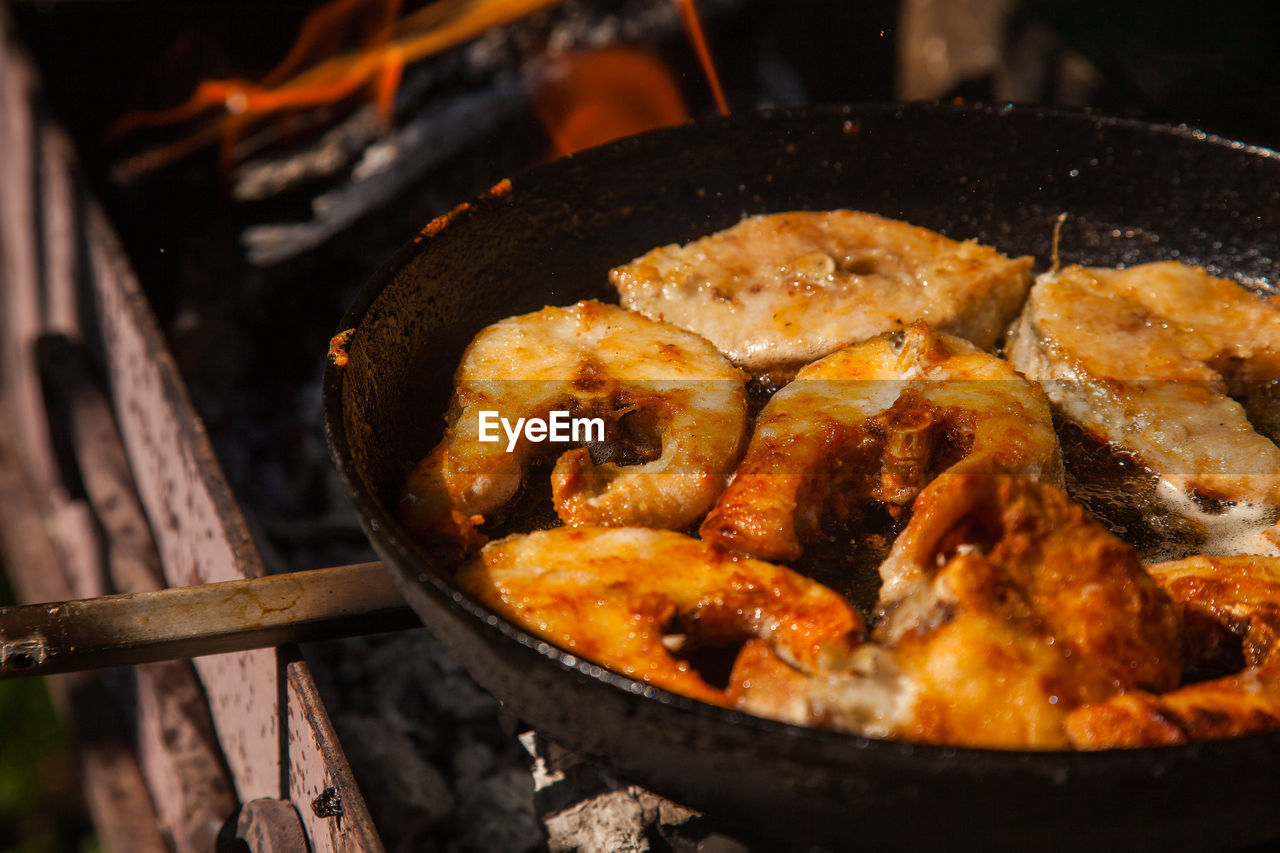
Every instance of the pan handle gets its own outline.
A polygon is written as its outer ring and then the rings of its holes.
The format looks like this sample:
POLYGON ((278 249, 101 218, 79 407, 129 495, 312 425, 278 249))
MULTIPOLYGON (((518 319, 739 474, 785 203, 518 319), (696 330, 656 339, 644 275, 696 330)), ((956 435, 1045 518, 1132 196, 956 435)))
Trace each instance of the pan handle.
POLYGON ((210 584, 113 595, 71 601, 0 608, 0 678, 50 674, 109 666, 127 665, 410 628, 422 625, 381 563, 373 562, 210 584))

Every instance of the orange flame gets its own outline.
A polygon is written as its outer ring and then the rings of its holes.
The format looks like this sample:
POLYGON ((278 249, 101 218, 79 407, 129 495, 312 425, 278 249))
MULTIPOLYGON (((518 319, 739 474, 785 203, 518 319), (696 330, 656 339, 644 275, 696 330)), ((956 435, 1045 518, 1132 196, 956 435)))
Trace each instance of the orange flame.
POLYGON ((687 35, 694 48, 711 89, 720 116, 728 116, 730 111, 719 80, 718 74, 711 56, 693 0, 676 0, 687 35))
POLYGON ((336 103, 369 86, 383 120, 389 119, 404 66, 476 38, 490 29, 511 23, 562 0, 438 0, 393 23, 401 0, 334 0, 309 15, 293 48, 280 65, 258 83, 242 79, 209 80, 201 83, 187 102, 168 110, 132 112, 122 117, 109 132, 109 138, 116 138, 142 130, 179 124, 213 111, 222 112, 210 125, 180 141, 151 152, 133 166, 138 171, 164 166, 206 145, 220 141, 223 167, 232 163, 236 145, 251 126, 281 112, 336 103), (344 31, 364 11, 364 48, 316 61, 325 51, 345 42, 344 31))
POLYGON ((613 47, 567 54, 559 58, 543 86, 533 96, 534 105, 538 116, 551 137, 555 154, 565 155, 615 139, 687 121, 689 114, 677 85, 669 71, 657 58, 638 48, 613 47))
POLYGON ((368 49, 390 41, 391 28, 399 14, 402 0, 333 0, 308 15, 294 44, 284 59, 260 81, 260 87, 269 88, 280 85, 302 70, 340 53, 346 45, 345 35, 355 24, 363 30, 364 36, 359 40, 361 47, 368 49))
MULTIPOLYGON (((549 79, 533 97, 537 115, 551 137, 555 155, 565 155, 622 137, 688 121, 689 113, 679 89, 668 69, 655 57, 639 48, 617 47, 568 54, 558 59, 549 79)), ((693 0, 675 0, 683 25, 708 81, 719 113, 728 116, 729 110, 693 0)))
MULTIPOLYGON (((296 42, 282 61, 258 82, 237 78, 202 81, 187 101, 168 110, 128 112, 109 130, 112 140, 146 129, 178 125, 212 113, 212 120, 186 137, 131 159, 128 170, 135 173, 161 168, 205 146, 220 143, 220 161, 225 170, 233 164, 238 144, 255 125, 289 112, 340 102, 364 90, 371 96, 384 123, 391 120, 395 98, 405 66, 554 5, 563 0, 437 0, 397 21, 403 0, 331 0, 306 17, 296 42), (358 49, 345 52, 351 30, 360 33, 358 49)), ((565 154, 623 136, 688 120, 689 114, 675 81, 658 60, 639 49, 621 47, 569 54, 558 60, 551 80, 535 96, 536 111, 550 132, 557 153, 565 154)), ((729 110, 692 0, 674 0, 722 115, 729 110)))

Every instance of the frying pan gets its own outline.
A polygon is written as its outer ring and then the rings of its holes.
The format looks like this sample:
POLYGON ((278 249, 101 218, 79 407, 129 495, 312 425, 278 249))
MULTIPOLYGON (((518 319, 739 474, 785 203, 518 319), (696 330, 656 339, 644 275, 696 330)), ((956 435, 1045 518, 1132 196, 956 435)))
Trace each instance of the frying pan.
POLYGON ((407 470, 441 437, 453 371, 467 342, 480 328, 503 317, 592 297, 612 299, 605 272, 657 245, 690 240, 760 212, 848 207, 887 215, 1048 263, 1056 218, 1067 213, 1061 232, 1061 261, 1109 265, 1178 257, 1262 289, 1280 251, 1280 155, 1188 129, 1043 109, 944 105, 872 105, 779 111, 709 120, 635 137, 537 168, 426 228, 366 284, 341 324, 350 333, 345 366, 329 365, 323 383, 329 445, 366 531, 412 607, 446 643, 479 683, 543 733, 634 781, 747 832, 803 844, 889 848, 1027 846, 1076 849, 1232 847, 1280 837, 1280 733, 1185 746, 1091 753, 999 751, 916 745, 794 727, 695 702, 630 680, 560 650, 468 599, 451 581, 452 568, 414 544, 394 518, 394 507, 407 470))

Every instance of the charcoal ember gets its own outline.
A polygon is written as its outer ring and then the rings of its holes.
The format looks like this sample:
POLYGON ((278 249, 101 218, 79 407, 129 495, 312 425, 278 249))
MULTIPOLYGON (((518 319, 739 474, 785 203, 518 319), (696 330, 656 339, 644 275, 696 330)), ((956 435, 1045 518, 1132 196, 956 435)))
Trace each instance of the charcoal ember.
POLYGON ((376 715, 389 727, 403 731, 417 731, 429 738, 433 722, 448 726, 480 725, 507 740, 499 721, 500 705, 477 685, 439 642, 424 629, 389 635, 355 638, 313 645, 305 650, 328 706, 333 713, 347 712, 376 715))
POLYGON ((376 825, 380 828, 391 851, 421 849, 423 843, 451 823, 455 812, 456 799, 443 771, 424 756, 420 746, 404 732, 388 727, 383 719, 370 715, 349 714, 335 717, 334 724, 348 755, 352 770, 369 806, 376 825))
POLYGON ((480 740, 464 732, 462 737, 453 749, 453 776, 458 782, 459 788, 473 787, 493 770, 497 757, 492 747, 480 740))
POLYGON ((534 809, 548 837, 548 849, 554 853, 616 853, 749 853, 753 850, 779 849, 774 842, 754 848, 721 832, 700 814, 642 788, 621 781, 599 765, 586 760, 533 731, 525 731, 518 738, 533 760, 534 809))
POLYGON ((470 783, 459 783, 459 805, 458 814, 460 834, 452 849, 463 851, 508 851, 516 853, 546 849, 533 809, 533 783, 526 766, 516 767, 504 763, 470 783))
POLYGON ((645 812, 652 812, 655 804, 646 802, 645 792, 618 789, 599 794, 549 818, 547 824, 550 839, 549 848, 553 853, 623 851, 649 851, 650 847, 647 829, 652 820, 645 812))
POLYGON ((396 638, 404 641, 404 648, 398 643, 387 643, 369 658, 369 667, 385 675, 380 680, 380 691, 387 700, 388 714, 406 726, 419 726, 425 715, 435 718, 444 718, 457 723, 490 722, 496 726, 499 707, 496 701, 470 678, 463 668, 428 631, 415 631, 396 638), (406 650, 413 656, 409 661, 403 657, 406 650))
POLYGON ((304 649, 339 736, 383 840, 389 851, 446 850, 537 850, 545 846, 533 809, 533 785, 529 772, 529 757, 512 737, 498 703, 474 683, 438 640, 424 629, 380 636, 360 637, 311 645, 304 649))

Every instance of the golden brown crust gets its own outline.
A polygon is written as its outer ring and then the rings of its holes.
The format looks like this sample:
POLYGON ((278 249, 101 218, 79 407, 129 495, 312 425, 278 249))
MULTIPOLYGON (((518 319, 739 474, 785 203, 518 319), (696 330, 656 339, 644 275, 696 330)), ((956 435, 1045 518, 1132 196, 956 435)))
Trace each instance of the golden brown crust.
POLYGON ((795 211, 750 217, 732 227, 684 245, 659 247, 609 273, 625 306, 691 330, 709 339, 736 364, 753 371, 810 362, 849 344, 923 320, 942 330, 990 349, 1018 309, 1030 284, 1031 257, 1012 259, 973 241, 957 242, 927 229, 864 212, 838 210, 818 212, 795 211))
POLYGON ((728 554, 680 533, 635 528, 583 528, 564 528, 513 536, 490 544, 461 570, 457 581, 462 588, 510 620, 571 651, 644 682, 716 704, 731 702, 721 687, 708 683, 688 661, 674 655, 667 645, 674 637, 684 650, 704 646, 734 646, 757 636, 803 670, 817 669, 824 654, 837 653, 855 643, 863 628, 860 617, 836 593, 786 568, 728 554))
POLYGON ((792 560, 800 555, 804 541, 819 535, 825 521, 847 522, 873 500, 897 515, 905 512, 922 488, 942 471, 1012 472, 1059 483, 1062 466, 1047 401, 1039 387, 1022 379, 1006 362, 981 352, 968 343, 917 323, 900 335, 879 337, 845 348, 803 369, 761 412, 744 459, 700 529, 702 536, 723 546, 769 559, 792 560))
POLYGON ((1193 646, 1188 652, 1193 659, 1203 660, 1217 657, 1194 647, 1197 642, 1219 643, 1219 638, 1202 624, 1211 621, 1240 637, 1246 668, 1238 673, 1186 686, 1158 696, 1138 690, 1073 712, 1067 726, 1074 747, 1092 749, 1172 744, 1232 736, 1280 728, 1280 655, 1275 654, 1277 630, 1280 625, 1280 558, 1253 556, 1210 557, 1202 555, 1148 567, 1153 578, 1167 589, 1184 614, 1184 623, 1200 626, 1187 639, 1193 646))
POLYGON ((1042 382, 1056 407, 1091 433, 1133 453, 1171 486, 1230 501, 1280 506, 1280 449, 1252 428, 1244 407, 1227 395, 1232 383, 1261 383, 1280 379, 1280 309, 1232 282, 1209 275, 1203 268, 1163 261, 1114 270, 1071 266, 1041 276, 1031 291, 1007 349, 1012 362, 1030 378, 1042 382))
POLYGON ((1079 705, 1101 701, 1121 690, 1143 684, 1164 690, 1177 684, 1181 667, 1178 617, 1172 603, 1143 570, 1133 549, 1113 536, 1054 487, 1017 477, 968 474, 939 478, 918 500, 916 513, 902 537, 920 547, 913 584, 877 627, 876 639, 892 646, 899 665, 917 682, 920 697, 912 725, 901 732, 904 737, 932 742, 980 746, 1047 748, 1066 745, 1065 715, 1079 705))
POLYGON ((1147 569, 1184 611, 1213 621, 1241 638, 1245 664, 1259 667, 1270 658, 1280 634, 1280 558, 1249 555, 1223 556, 1199 555, 1182 560, 1153 564, 1147 569))
MULTIPOLYGON (((1145 683, 1163 689, 1176 685, 1180 672, 1178 618, 1172 602, 1144 572, 1133 550, 1086 516, 1058 488, 1006 475, 957 474, 929 487, 946 491, 945 504, 952 509, 927 556, 930 566, 876 626, 873 643, 863 644, 820 672, 798 673, 766 648, 743 649, 728 695, 744 710, 799 723, 924 742, 991 748, 1062 748, 1068 745, 1067 718, 1074 708, 1100 703, 1122 691, 1145 683)), ((936 516, 918 513, 908 526, 935 524, 936 516)))
POLYGON ((1177 685, 1181 670, 1180 620, 1170 600, 1141 566, 1136 551, 1093 520, 1061 490, 1011 476, 953 475, 938 480, 917 500, 916 513, 881 569, 882 573, 904 572, 916 582, 950 568, 956 558, 971 550, 996 569, 988 574, 965 573, 966 584, 949 586, 957 595, 963 592, 970 607, 1001 612, 1005 621, 1028 624, 1028 618, 1047 635, 1067 644, 1075 655, 1106 672, 1117 688, 1144 686, 1164 691, 1177 685))
POLYGON ((1280 728, 1280 673, 1275 666, 1264 669, 1250 669, 1236 675, 1192 685, 1161 695, 1138 691, 1115 697, 1103 703, 1081 707, 1069 716, 1067 724, 1071 745, 1079 749, 1127 748, 1177 744, 1243 735, 1280 728))
MULTIPOLYGON (((620 455, 601 464, 599 447, 561 448, 551 479, 555 510, 568 527, 491 542, 459 572, 459 585, 503 616, 574 653, 657 687, 789 722, 931 743, 998 748, 1103 748, 1177 744, 1280 727, 1280 560, 1199 557, 1150 567, 1051 484, 1061 482, 1061 464, 1043 390, 976 346, 910 321, 920 307, 945 328, 990 347, 1025 283, 1029 262, 866 214, 839 212, 759 217, 685 248, 661 248, 611 274, 627 302, 655 319, 593 301, 512 318, 483 330, 463 356, 445 440, 410 473, 401 518, 431 547, 457 561, 485 544, 477 525, 516 491, 533 448, 491 452, 477 444, 466 420, 487 405, 507 415, 544 416, 552 406, 606 419, 620 455), (859 616, 834 592, 790 570, 741 555, 793 560, 828 522, 852 522, 870 502, 912 519, 882 567, 881 621, 869 643, 859 616), (720 490, 741 447, 746 405, 741 374, 705 340, 658 321, 666 317, 706 334, 739 364, 778 375, 865 334, 859 323, 900 331, 851 345, 802 368, 762 411, 746 457, 700 529, 706 542, 654 528, 694 524, 720 490), (723 646, 733 663, 727 684, 705 674, 690 653, 723 646), (1226 670, 1235 656, 1243 670, 1179 688, 1184 662, 1226 670), (836 258, 834 245, 861 228, 872 242, 836 258), (891 285, 903 289, 890 307, 860 295, 891 285), (792 254, 762 274, 758 260, 780 246, 792 254), (955 298, 982 292, 992 299, 973 311, 955 298), (889 235, 902 242, 897 252, 874 242, 889 235)), ((1028 368, 1063 369, 1092 389, 1139 389, 1183 410, 1202 397, 1224 412, 1224 374, 1250 380, 1280 377, 1280 313, 1199 269, 1161 263, 1124 272, 1067 268, 1045 277, 1013 343, 1028 368), (1091 348, 1078 337, 1106 320, 1117 334, 1091 348), (1260 341, 1241 340, 1242 317, 1263 324, 1260 341), (1219 311, 1194 328, 1183 319, 1219 311)), ((1162 466, 1166 478, 1233 499, 1275 499, 1275 476, 1227 469, 1184 473, 1162 466)), ((1156 421, 1166 456, 1176 460, 1184 423, 1156 421)), ((348 343, 339 335, 330 355, 340 367, 348 343)))
POLYGON ((711 506, 740 455, 745 440, 747 405, 743 375, 706 341, 690 333, 613 305, 585 300, 567 308, 550 308, 500 321, 481 331, 466 349, 457 371, 445 438, 409 476, 402 502, 401 520, 419 537, 441 539, 456 534, 465 545, 475 543, 467 526, 500 509, 516 495, 535 454, 563 453, 552 473, 554 508, 567 525, 636 525, 680 529, 696 522, 711 506), (580 440, 538 443, 518 429, 528 419, 547 420, 552 411, 563 411, 571 418, 599 418, 606 436, 595 444, 612 452, 614 457, 597 463, 580 440))
POLYGON ((330 362, 339 369, 345 368, 349 361, 349 355, 348 348, 351 340, 357 330, 350 328, 335 335, 330 339, 327 356, 330 362))

